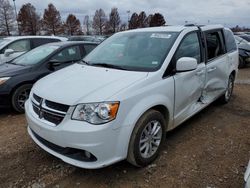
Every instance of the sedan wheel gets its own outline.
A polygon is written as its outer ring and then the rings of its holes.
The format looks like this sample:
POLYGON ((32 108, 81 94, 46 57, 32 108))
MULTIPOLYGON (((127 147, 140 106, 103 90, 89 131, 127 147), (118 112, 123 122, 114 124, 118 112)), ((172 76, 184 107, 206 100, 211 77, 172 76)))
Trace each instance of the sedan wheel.
POLYGON ((24 111, 24 106, 26 101, 29 97, 30 92, 32 85, 30 84, 26 84, 24 85, 23 85, 17 88, 14 92, 12 96, 12 106, 16 112, 17 111, 19 113, 23 113, 24 111))

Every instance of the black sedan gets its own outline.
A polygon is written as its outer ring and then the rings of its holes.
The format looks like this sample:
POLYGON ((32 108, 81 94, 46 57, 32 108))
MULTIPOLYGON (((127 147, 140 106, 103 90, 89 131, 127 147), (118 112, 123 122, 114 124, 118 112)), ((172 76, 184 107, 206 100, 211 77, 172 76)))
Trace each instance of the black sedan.
POLYGON ((91 42, 59 42, 57 43, 52 43, 44 45, 34 49, 15 59, 7 63, 0 65, 0 108, 7 107, 13 107, 14 110, 21 113, 24 112, 24 104, 28 97, 33 84, 39 79, 55 71, 65 67, 74 63, 81 60, 84 56, 93 50, 98 44, 91 42))

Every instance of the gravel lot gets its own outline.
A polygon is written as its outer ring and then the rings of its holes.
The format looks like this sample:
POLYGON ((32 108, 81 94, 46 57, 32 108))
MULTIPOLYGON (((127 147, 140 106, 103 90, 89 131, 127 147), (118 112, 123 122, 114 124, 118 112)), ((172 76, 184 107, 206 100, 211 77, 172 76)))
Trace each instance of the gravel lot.
POLYGON ((31 187, 35 188, 44 187, 118 187, 221 187, 244 187, 243 175, 250 156, 250 84, 241 81, 250 80, 250 67, 240 71, 238 78, 239 82, 235 87, 233 98, 229 104, 221 106, 217 104, 213 104, 173 131, 168 133, 165 145, 162 154, 153 164, 148 167, 140 169, 134 167, 125 161, 119 163, 99 170, 87 170, 78 168, 68 165, 39 148, 29 137, 26 130, 26 123, 24 115, 18 115, 9 110, 3 109, 0 112, 0 187, 31 187))

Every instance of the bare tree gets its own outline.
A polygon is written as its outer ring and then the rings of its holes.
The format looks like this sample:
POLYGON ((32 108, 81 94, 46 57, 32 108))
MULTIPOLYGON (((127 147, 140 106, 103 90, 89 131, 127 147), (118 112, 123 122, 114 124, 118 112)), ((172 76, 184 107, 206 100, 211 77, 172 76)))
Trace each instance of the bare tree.
POLYGON ((100 10, 96 10, 93 20, 93 24, 92 25, 96 32, 101 35, 103 34, 103 30, 106 24, 107 19, 105 13, 102 9, 98 9, 100 10))
POLYGON ((118 11, 118 9, 117 8, 113 8, 112 7, 111 12, 109 15, 109 25, 111 28, 113 33, 116 33, 114 32, 118 31, 120 23, 121 22, 120 17, 118 11))
POLYGON ((139 27, 138 20, 138 14, 137 13, 133 13, 130 19, 129 24, 129 29, 135 29, 139 27))
POLYGON ((150 27, 161 26, 163 26, 166 22, 164 18, 164 16, 159 13, 155 13, 152 18, 150 22, 150 27))
POLYGON ((44 10, 44 13, 42 22, 43 26, 43 30, 47 32, 49 34, 55 34, 53 35, 60 34, 62 31, 62 23, 60 13, 52 3, 51 2, 48 6, 48 8, 44 10))
POLYGON ((13 8, 10 4, 8 0, 0 0, 0 33, 2 33, 4 35, 11 35, 11 31, 13 31, 15 22, 15 20, 13 8))
POLYGON ((86 34, 89 35, 90 33, 90 22, 89 17, 87 14, 84 18, 83 24, 86 26, 86 34))
POLYGON ((65 26, 66 26, 67 33, 70 35, 77 35, 81 34, 81 27, 79 19, 77 19, 75 15, 71 14, 69 14, 66 20, 65 26))
POLYGON ((138 19, 138 27, 141 28, 147 27, 147 23, 146 23, 147 21, 147 17, 145 12, 143 11, 139 14, 138 19))
POLYGON ((19 26, 19 28, 21 33, 27 35, 35 35, 40 31, 40 27, 41 23, 40 16, 36 13, 36 9, 35 8, 31 3, 27 3, 22 6, 18 14, 17 22, 18 20, 20 28, 19 26))

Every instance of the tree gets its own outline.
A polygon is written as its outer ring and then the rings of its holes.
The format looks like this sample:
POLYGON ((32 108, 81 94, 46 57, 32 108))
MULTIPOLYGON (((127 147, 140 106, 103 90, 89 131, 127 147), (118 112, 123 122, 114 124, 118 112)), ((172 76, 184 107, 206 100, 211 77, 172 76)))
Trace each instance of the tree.
POLYGON ((97 33, 101 35, 103 34, 103 30, 106 24, 107 19, 105 13, 102 9, 98 9, 100 10, 96 10, 93 20, 93 24, 92 25, 96 32, 97 33))
POLYGON ((138 20, 138 14, 137 13, 133 13, 130 19, 129 24, 129 29, 135 29, 139 27, 138 20))
POLYGON ((116 33, 114 32, 118 31, 120 23, 121 22, 120 17, 118 11, 118 9, 117 8, 113 8, 112 7, 111 12, 109 16, 109 25, 111 28, 113 33, 116 33))
POLYGON ((66 30, 69 35, 74 35, 81 34, 81 27, 79 19, 77 19, 75 15, 71 14, 69 14, 66 20, 65 27, 66 25, 66 30))
POLYGON ((86 34, 89 35, 90 33, 90 22, 89 17, 87 14, 84 18, 83 24, 86 26, 86 34))
POLYGON ((138 27, 141 28, 147 27, 147 17, 145 12, 143 11, 139 14, 138 19, 138 27))
POLYGON ((27 35, 36 35, 40 30, 40 26, 41 22, 40 17, 36 12, 36 10, 34 6, 31 3, 27 3, 22 6, 18 14, 18 16, 17 20, 19 23, 19 28, 21 33, 27 35))
POLYGON ((51 2, 48 6, 48 8, 44 10, 43 21, 42 19, 43 28, 47 33, 48 34, 54 34, 54 35, 58 34, 62 32, 62 23, 60 13, 52 3, 51 2))
POLYGON ((159 13, 155 13, 152 18, 150 22, 150 27, 161 26, 165 24, 166 23, 164 17, 164 16, 159 13))
POLYGON ((0 33, 2 33, 4 35, 11 35, 11 31, 13 31, 14 27, 15 20, 13 8, 10 4, 8 0, 0 0, 0 33))
POLYGON ((145 25, 146 23, 146 27, 150 27, 150 23, 153 17, 153 15, 151 14, 149 15, 148 16, 145 21, 146 22, 145 25))

